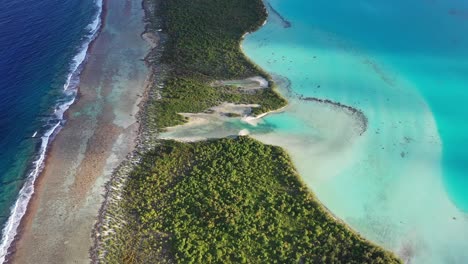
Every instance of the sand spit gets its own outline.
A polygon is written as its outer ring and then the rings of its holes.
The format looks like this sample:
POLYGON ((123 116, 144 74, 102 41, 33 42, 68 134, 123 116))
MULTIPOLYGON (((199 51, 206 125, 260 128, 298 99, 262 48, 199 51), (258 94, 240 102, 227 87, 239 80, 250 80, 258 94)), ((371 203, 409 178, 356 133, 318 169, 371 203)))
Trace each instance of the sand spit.
POLYGON ((361 110, 336 102, 319 98, 307 97, 294 93, 290 88, 290 83, 288 79, 277 76, 273 77, 279 91, 288 98, 289 104, 284 108, 257 116, 251 115, 247 105, 237 105, 225 103, 204 113, 198 113, 182 114, 190 119, 188 123, 170 128, 159 136, 163 138, 184 141, 198 141, 213 138, 218 138, 241 135, 248 135, 265 143, 282 147, 288 150, 294 160, 305 161, 306 166, 298 166, 301 173, 312 175, 317 178, 316 182, 333 178, 352 164, 355 159, 360 155, 360 151, 357 147, 359 142, 363 141, 369 126, 367 118, 361 110), (271 125, 270 119, 277 119, 284 120, 284 125, 280 126, 271 125), (239 115, 226 115, 226 112, 233 112, 239 115))
MULTIPOLYGON (((230 129, 226 129, 225 124, 231 120, 243 120, 247 123, 250 119, 257 119, 253 116, 251 116, 252 108, 259 107, 259 105, 253 104, 235 104, 225 102, 217 106, 213 107, 202 113, 179 113, 187 118, 187 123, 172 127, 166 128, 164 132, 160 134, 160 139, 172 139, 184 142, 191 142, 205 140, 208 138, 218 138, 237 135, 241 132, 239 131, 231 131, 230 129)), ((246 131, 242 131, 244 135, 249 133, 246 131)))
MULTIPOLYGON (((209 138, 218 138, 239 135, 246 135, 250 134, 248 129, 231 130, 228 125, 226 128, 225 124, 235 120, 239 120, 244 123, 254 126, 261 122, 261 118, 269 114, 282 111, 284 108, 272 111, 256 116, 252 115, 252 109, 261 106, 256 104, 237 104, 224 102, 219 105, 208 109, 200 113, 178 113, 188 119, 187 123, 172 127, 166 128, 164 132, 160 134, 160 139, 171 139, 185 142, 189 142, 205 140, 209 138)), ((213 82, 211 85, 215 87, 224 86, 234 86, 245 93, 253 92, 257 90, 270 88, 269 81, 260 76, 256 76, 239 80, 221 80, 213 82)))
MULTIPOLYGON (((367 131, 368 121, 363 112, 358 109, 333 101, 293 94, 289 89, 289 82, 276 76, 275 80, 283 94, 288 95, 289 105, 277 110, 268 112, 257 116, 252 115, 252 108, 259 106, 257 105, 234 104, 225 102, 202 113, 179 113, 188 119, 188 123, 168 128, 159 137, 163 139, 171 139, 184 142, 189 142, 240 135, 249 135, 260 140, 270 138, 264 143, 282 146, 285 140, 289 141, 296 137, 298 141, 307 140, 302 143, 307 146, 307 142, 313 142, 315 148, 327 152, 326 148, 335 149, 338 145, 344 148, 349 143, 361 136, 367 131), (291 131, 279 131, 274 127, 270 127, 267 120, 270 115, 288 115, 292 113, 301 113, 299 122, 305 125, 311 125, 310 129, 293 132, 295 136, 291 136, 291 131), (336 132, 342 130, 345 134, 336 132)), ((215 84, 240 85, 252 82, 252 77, 246 80, 224 81, 215 84)))

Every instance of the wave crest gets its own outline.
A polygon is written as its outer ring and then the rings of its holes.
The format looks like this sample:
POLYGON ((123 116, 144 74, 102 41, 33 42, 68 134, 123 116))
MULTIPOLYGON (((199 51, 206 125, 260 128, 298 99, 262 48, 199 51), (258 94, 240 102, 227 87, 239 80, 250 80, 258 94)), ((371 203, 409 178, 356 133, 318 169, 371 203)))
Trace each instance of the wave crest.
POLYGON ((40 138, 39 150, 32 164, 32 168, 28 171, 28 175, 23 186, 20 190, 17 199, 11 209, 10 215, 2 231, 2 236, 0 244, 0 263, 4 263, 9 253, 9 249, 15 239, 21 220, 25 214, 30 200, 34 192, 34 183, 44 167, 44 162, 49 144, 62 127, 64 123, 64 113, 74 102, 76 98, 80 74, 84 63, 86 59, 88 50, 92 41, 96 38, 101 26, 102 22, 103 0, 95 0, 97 11, 93 21, 86 27, 89 31, 84 41, 81 45, 79 51, 72 60, 67 78, 63 87, 64 93, 63 99, 58 102, 56 106, 53 114, 45 126, 43 134, 40 138))

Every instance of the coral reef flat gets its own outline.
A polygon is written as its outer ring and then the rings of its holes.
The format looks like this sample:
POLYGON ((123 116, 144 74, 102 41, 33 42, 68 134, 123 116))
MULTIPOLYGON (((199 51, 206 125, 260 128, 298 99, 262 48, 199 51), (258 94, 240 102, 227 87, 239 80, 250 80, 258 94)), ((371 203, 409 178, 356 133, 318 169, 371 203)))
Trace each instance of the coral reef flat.
POLYGON ((23 220, 19 239, 16 243, 11 260, 14 263, 89 263, 89 250, 93 243, 91 231, 96 221, 96 216, 103 200, 104 186, 115 168, 133 149, 139 126, 136 117, 145 87, 145 81, 148 75, 148 70, 143 61, 149 49, 149 45, 140 36, 144 28, 143 17, 144 13, 140 3, 133 1, 115 0, 106 2, 106 14, 102 30, 89 52, 86 65, 80 78, 79 99, 68 111, 67 122, 65 126, 55 139, 48 154, 46 164, 37 184, 35 194, 29 206, 27 215, 23 220))

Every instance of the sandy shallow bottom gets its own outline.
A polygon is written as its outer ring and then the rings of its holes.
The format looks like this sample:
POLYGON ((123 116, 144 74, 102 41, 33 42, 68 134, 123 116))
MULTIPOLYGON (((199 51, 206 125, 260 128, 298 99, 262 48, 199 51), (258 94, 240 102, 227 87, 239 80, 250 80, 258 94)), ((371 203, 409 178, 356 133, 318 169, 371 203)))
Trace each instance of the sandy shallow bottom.
POLYGON ((31 202, 27 216, 23 220, 20 238, 17 242, 12 262, 17 263, 89 263, 89 250, 93 243, 91 233, 103 199, 104 186, 114 169, 134 147, 134 143, 139 127, 135 116, 143 94, 148 71, 142 60, 148 51, 149 45, 139 36, 144 28, 142 4, 137 1, 115 0, 107 2, 107 15, 103 30, 95 42, 81 78, 79 100, 70 109, 67 124, 54 141, 47 159, 46 166, 39 180, 34 198, 31 202))
MULTIPOLYGON (((441 180, 439 163, 441 147, 438 141, 434 121, 429 111, 408 115, 406 120, 396 113, 378 108, 368 112, 370 123, 361 115, 330 103, 307 101, 300 97, 293 95, 284 85, 280 92, 288 97, 289 105, 277 113, 271 113, 264 118, 238 117, 227 117, 216 111, 211 114, 202 113, 188 115, 190 123, 171 128, 160 136, 164 138, 185 141, 191 141, 240 135, 248 135, 265 143, 283 147, 289 152, 303 180, 330 211, 367 238, 395 252, 408 263, 461 263, 468 257, 462 249, 467 244, 466 237, 467 217, 451 203, 444 191, 441 180), (379 131, 388 130, 401 120, 405 122, 418 119, 418 123, 403 130, 397 129, 389 135, 385 135, 379 131), (377 118, 382 118, 381 111, 385 114, 386 120, 394 120, 386 125, 373 121, 377 118)), ((225 105, 216 109, 227 110, 225 105)))
MULTIPOLYGON (((278 17, 271 16, 268 23, 260 30, 246 37, 243 47, 247 55, 267 71, 286 77, 291 88, 281 93, 289 99, 291 110, 279 115, 266 116, 265 122, 273 131, 261 134, 252 133, 252 136, 265 142, 282 146, 289 152, 302 178, 326 207, 365 237, 395 252, 408 263, 468 263, 468 214, 456 206, 444 183, 446 172, 442 171, 443 156, 447 148, 441 138, 445 132, 423 91, 432 89, 441 99, 451 92, 438 93, 441 86, 458 88, 457 96, 465 80, 446 67, 451 64, 436 63, 409 56, 402 60, 395 54, 376 54, 376 49, 402 42, 429 48, 435 43, 433 34, 426 34, 420 24, 407 30, 412 38, 400 37, 401 29, 392 22, 403 20, 400 12, 389 15, 386 1, 373 1, 373 10, 344 1, 338 1, 342 9, 335 8, 337 3, 328 1, 270 0, 271 5, 292 23, 292 27, 285 28, 278 17), (332 100, 361 110, 368 119, 367 131, 359 137, 351 137, 352 122, 337 118, 336 114, 304 106, 294 98, 302 96, 332 100), (369 16, 377 25, 363 23, 364 16, 369 16), (450 71, 450 78, 438 77, 443 70, 450 71), (377 38, 382 36, 391 33, 393 37, 377 38), (424 69, 416 74, 413 69, 424 69), (431 41, 420 41, 422 37, 431 41)), ((403 1, 401 11, 411 13, 425 5, 421 3, 406 9, 408 3, 403 1)), ((434 21, 431 11, 441 11, 437 8, 421 14, 421 20, 434 21)), ((453 28, 440 22, 444 34, 453 28)), ((453 48, 437 46, 445 52, 453 48)), ((440 19, 448 23, 448 19, 441 15, 440 19)))
MULTIPOLYGON (((281 94, 289 100, 289 106, 280 113, 271 114, 261 119, 243 118, 230 118, 220 115, 195 114, 196 122, 170 129, 163 137, 187 141, 238 135, 249 135, 265 143, 281 146, 288 151, 303 180, 318 198, 332 213, 366 238, 396 253, 408 264, 468 263, 468 215, 455 204, 444 183, 443 159, 444 147, 441 136, 444 131, 436 122, 435 115, 421 89, 434 86, 439 80, 421 78, 430 76, 426 72, 414 75, 415 64, 408 64, 402 68, 399 59, 375 54, 358 45, 353 39, 347 39, 347 30, 336 33, 326 27, 332 25, 348 25, 334 22, 340 17, 327 15, 313 6, 329 2, 296 0, 289 1, 271 0, 277 10, 290 20, 292 27, 285 27, 283 21, 272 12, 267 24, 257 32, 247 35, 242 46, 246 54, 261 67, 271 73, 278 75, 277 82, 282 87, 281 94), (333 105, 302 100, 308 97, 331 100, 361 110, 367 119, 366 132, 362 132, 363 123, 361 118, 333 105), (323 19, 323 27, 317 25, 323 19), (316 12, 314 17, 309 12, 316 12)), ((436 63, 426 67, 444 67, 436 63)), ((381 26, 395 25, 386 21, 381 26)), ((459 87, 451 83, 447 83, 447 87, 459 87)), ((431 77, 439 75, 433 71, 431 77)), ((335 7, 328 8, 337 11, 335 7)))

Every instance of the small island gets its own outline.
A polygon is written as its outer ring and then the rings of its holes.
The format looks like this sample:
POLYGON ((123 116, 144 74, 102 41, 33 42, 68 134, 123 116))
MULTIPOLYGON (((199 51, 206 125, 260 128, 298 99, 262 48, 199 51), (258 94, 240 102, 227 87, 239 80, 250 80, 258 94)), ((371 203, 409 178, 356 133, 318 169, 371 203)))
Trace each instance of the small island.
POLYGON ((159 41, 145 60, 153 72, 140 120, 142 128, 138 147, 132 159, 120 166, 108 184, 106 198, 94 233, 95 246, 91 251, 95 263, 401 263, 394 255, 364 239, 333 217, 318 201, 300 179, 287 153, 278 147, 263 144, 248 137, 227 138, 188 143, 157 139, 157 134, 168 127, 182 124, 188 120, 178 113, 199 113, 226 102, 230 103, 260 105, 252 109, 251 115, 256 116, 284 107, 287 103, 276 91, 270 76, 246 58, 239 47, 244 35, 259 28, 268 16, 262 0, 203 0, 197 1, 175 0, 170 1, 144 0, 148 23, 146 33, 154 34, 159 41), (248 90, 221 81, 246 79, 260 75, 268 81, 268 88, 248 90), (227 85, 211 85, 215 82, 227 85))

